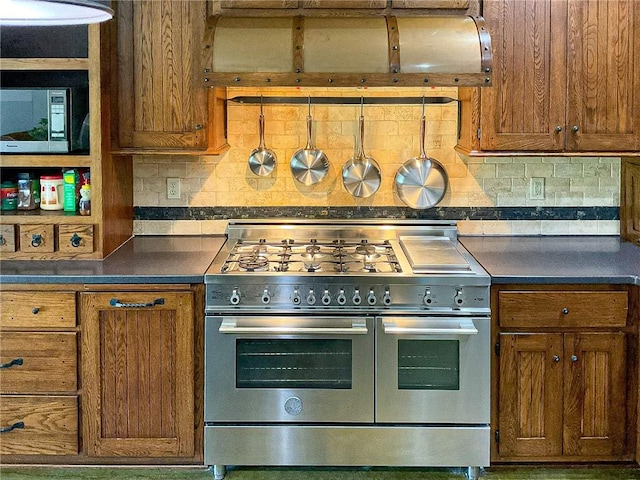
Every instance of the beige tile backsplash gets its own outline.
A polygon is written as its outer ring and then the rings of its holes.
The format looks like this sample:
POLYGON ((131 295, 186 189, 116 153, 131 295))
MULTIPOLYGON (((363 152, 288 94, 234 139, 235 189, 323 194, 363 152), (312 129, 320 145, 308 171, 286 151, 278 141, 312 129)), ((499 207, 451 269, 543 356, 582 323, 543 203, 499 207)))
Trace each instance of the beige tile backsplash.
MULTIPOLYGON (((419 154, 422 105, 365 105, 365 153, 379 162, 382 172, 382 185, 376 194, 366 199, 354 198, 343 189, 340 175, 342 164, 354 155, 360 105, 312 105, 314 144, 325 152, 332 164, 327 178, 318 184, 307 187, 293 179, 289 169, 289 159, 297 149, 305 146, 307 105, 264 104, 265 144, 276 152, 278 160, 276 170, 268 177, 256 177, 248 167, 248 156, 259 143, 258 126, 259 106, 228 102, 228 139, 231 149, 221 156, 135 156, 134 161, 134 205, 143 206, 404 206, 392 191, 395 171, 404 161, 419 154), (181 199, 166 200, 166 177, 181 177, 181 199)), ((620 176, 620 158, 576 157, 467 157, 455 152, 457 129, 457 104, 453 103, 443 105, 426 105, 425 112, 427 122, 426 149, 428 155, 440 161, 449 173, 449 191, 439 206, 465 207, 470 206, 619 206, 620 176), (529 194, 531 177, 544 177, 545 196, 544 200, 532 200, 529 194)), ((471 234, 618 234, 618 221, 472 221, 460 219, 460 232, 471 234)), ((299 89, 295 90, 238 88, 229 88, 229 97, 250 95, 281 96, 294 94, 301 96, 440 96, 457 97, 457 88, 299 89)), ((225 221, 137 221, 134 227, 137 234, 179 234, 222 233, 225 221)))

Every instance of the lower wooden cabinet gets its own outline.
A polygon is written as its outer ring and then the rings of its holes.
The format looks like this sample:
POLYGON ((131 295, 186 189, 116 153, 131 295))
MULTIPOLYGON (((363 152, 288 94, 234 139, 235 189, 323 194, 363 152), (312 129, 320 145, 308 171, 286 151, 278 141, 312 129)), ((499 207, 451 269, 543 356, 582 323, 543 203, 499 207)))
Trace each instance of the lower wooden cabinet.
POLYGON ((625 286, 602 289, 525 286, 494 286, 492 294, 495 338, 492 421, 495 438, 492 461, 612 461, 633 459, 636 439, 633 427, 637 402, 636 357, 637 329, 628 315, 627 291, 625 286))
POLYGON ((192 291, 154 291, 81 293, 83 409, 83 442, 89 456, 112 457, 124 456, 143 457, 192 457, 194 452, 194 295, 192 291))

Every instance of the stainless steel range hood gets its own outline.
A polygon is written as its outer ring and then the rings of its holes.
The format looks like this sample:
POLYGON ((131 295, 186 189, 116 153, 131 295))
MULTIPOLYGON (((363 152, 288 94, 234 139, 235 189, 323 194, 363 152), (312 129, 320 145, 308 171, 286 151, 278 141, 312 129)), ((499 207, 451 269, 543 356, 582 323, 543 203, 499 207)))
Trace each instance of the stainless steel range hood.
POLYGON ((316 87, 395 86, 491 86, 492 60, 490 37, 481 16, 367 17, 253 17, 211 16, 208 21, 205 43, 205 83, 210 86, 311 86, 316 87))

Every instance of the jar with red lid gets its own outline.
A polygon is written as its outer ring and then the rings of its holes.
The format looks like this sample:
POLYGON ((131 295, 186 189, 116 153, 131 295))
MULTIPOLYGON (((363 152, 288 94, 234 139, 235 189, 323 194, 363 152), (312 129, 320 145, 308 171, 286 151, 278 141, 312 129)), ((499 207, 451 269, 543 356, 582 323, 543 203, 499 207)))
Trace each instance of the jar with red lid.
POLYGON ((40 208, 44 210, 63 210, 63 178, 61 174, 58 175, 44 175, 40 177, 41 196, 40 200, 40 208))

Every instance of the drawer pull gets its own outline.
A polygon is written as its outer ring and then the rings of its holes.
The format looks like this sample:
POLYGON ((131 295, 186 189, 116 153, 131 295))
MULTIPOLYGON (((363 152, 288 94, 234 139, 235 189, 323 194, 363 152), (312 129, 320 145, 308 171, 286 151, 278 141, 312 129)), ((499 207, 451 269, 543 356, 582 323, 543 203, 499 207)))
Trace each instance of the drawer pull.
POLYGON ((39 307, 34 307, 32 310, 32 312, 34 315, 39 313, 40 310, 39 307))
POLYGON ((159 298, 147 303, 123 303, 113 297, 109 302, 111 306, 118 308, 137 308, 152 307, 156 305, 164 305, 164 298, 159 298))
POLYGON ((554 362, 558 363, 560 361, 560 357, 558 355, 554 355, 553 360, 554 362))
POLYGON ((32 234, 31 242, 31 246, 36 248, 42 245, 43 241, 43 238, 41 234, 32 234))
POLYGON ((24 422, 20 421, 15 423, 8 427, 6 427, 0 428, 0 433, 6 433, 10 432, 15 429, 22 429, 26 428, 24 422))
POLYGON ((577 362, 578 361, 578 357, 576 355, 572 355, 571 357, 571 361, 573 362, 577 362))
POLYGON ((0 234, 0 246, 5 246, 7 243, 4 237, 4 235, 0 234))
POLYGON ((15 358, 9 362, 1 364, 0 365, 0 369, 10 368, 11 367, 15 365, 23 365, 23 359, 21 358, 15 358))
POLYGON ((562 308, 561 312, 566 315, 567 314, 569 313, 569 309, 565 307, 563 308, 562 308))
POLYGON ((82 237, 81 237, 76 233, 74 233, 72 237, 70 239, 71 246, 76 248, 80 246, 82 242, 82 237))

